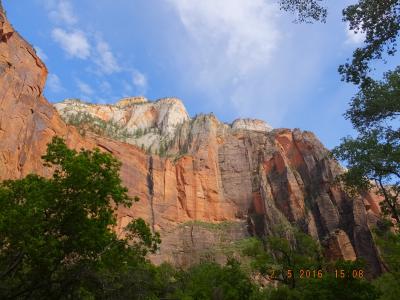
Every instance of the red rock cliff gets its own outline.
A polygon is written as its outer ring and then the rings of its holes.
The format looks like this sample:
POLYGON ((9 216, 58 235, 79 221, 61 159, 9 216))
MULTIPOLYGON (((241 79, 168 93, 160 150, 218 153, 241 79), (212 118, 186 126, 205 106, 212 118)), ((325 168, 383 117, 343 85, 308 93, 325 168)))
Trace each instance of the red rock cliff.
POLYGON ((161 235, 163 242, 159 254, 152 258, 157 262, 167 260, 180 265, 188 265, 212 248, 224 245, 247 236, 273 234, 275 225, 286 223, 296 224, 326 247, 328 257, 351 259, 362 257, 366 259, 375 274, 382 271, 369 227, 376 219, 379 212, 374 195, 368 195, 365 199, 348 197, 341 189, 332 185, 335 176, 341 172, 340 165, 328 158, 327 151, 312 133, 285 129, 271 130, 266 126, 257 124, 246 130, 247 119, 241 126, 231 126, 221 123, 212 115, 202 115, 190 120, 186 120, 177 128, 170 142, 170 153, 182 153, 174 158, 164 158, 154 155, 147 155, 134 145, 90 134, 83 138, 75 128, 65 124, 56 110, 42 95, 47 73, 46 67, 29 44, 11 27, 4 14, 0 12, 0 179, 19 178, 31 172, 48 175, 49 171, 43 168, 40 158, 53 135, 64 136, 69 146, 76 148, 96 146, 113 154, 122 161, 121 176, 131 195, 138 195, 141 200, 130 209, 120 209, 118 215, 119 231, 133 217, 143 216, 161 235), (257 131, 257 127, 269 129, 257 131))

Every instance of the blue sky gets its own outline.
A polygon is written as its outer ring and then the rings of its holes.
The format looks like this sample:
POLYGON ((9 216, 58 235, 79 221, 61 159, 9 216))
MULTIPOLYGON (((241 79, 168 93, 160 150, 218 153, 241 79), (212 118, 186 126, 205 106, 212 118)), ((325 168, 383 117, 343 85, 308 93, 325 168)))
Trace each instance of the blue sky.
POLYGON ((280 11, 273 0, 201 0, 42 0, 20 1, 3 0, 3 5, 12 24, 35 48, 48 67, 49 75, 44 95, 53 103, 69 97, 74 97, 95 103, 113 103, 123 96, 144 95, 152 100, 173 95, 182 99, 190 115, 213 112, 221 121, 230 122, 239 117, 249 117, 263 119, 275 127, 299 128, 315 132, 325 145, 330 148, 338 144, 341 137, 353 133, 351 126, 342 116, 355 90, 352 85, 341 82, 337 67, 349 58, 354 48, 362 44, 363 36, 348 31, 345 23, 341 21, 341 9, 350 1, 329 1, 329 14, 326 24, 293 24, 294 15, 280 11))

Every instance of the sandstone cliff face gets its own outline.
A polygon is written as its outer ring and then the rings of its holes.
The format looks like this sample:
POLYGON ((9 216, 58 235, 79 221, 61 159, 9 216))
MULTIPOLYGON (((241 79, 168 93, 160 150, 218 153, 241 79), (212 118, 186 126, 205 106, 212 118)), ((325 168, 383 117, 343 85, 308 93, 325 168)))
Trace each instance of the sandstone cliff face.
POLYGON ((71 146, 79 147, 89 143, 83 141, 74 128, 67 127, 60 118, 56 110, 42 96, 47 74, 47 70, 44 64, 37 56, 34 50, 11 26, 1 9, 0 16, 0 145, 0 179, 17 178, 32 172, 44 173, 40 156, 46 149, 46 144, 50 141, 52 136, 56 134, 64 136, 71 146))
MULTIPOLYGON (((118 212, 118 231, 122 231, 123 227, 133 218, 142 217, 156 230, 160 232, 163 242, 159 253, 151 258, 156 262, 167 261, 184 266, 193 263, 213 248, 223 248, 246 236, 273 234, 277 224, 295 224, 318 240, 325 247, 328 257, 351 259, 362 256, 369 263, 375 275, 382 271, 370 230, 371 224, 376 221, 379 211, 376 198, 373 194, 360 198, 350 198, 338 187, 332 185, 334 177, 341 172, 340 166, 329 158, 327 151, 312 133, 298 130, 273 129, 258 122, 238 121, 231 125, 221 123, 214 115, 201 115, 190 120, 181 102, 176 99, 166 99, 155 102, 149 102, 143 98, 124 99, 115 106, 90 105, 71 100, 55 105, 64 116, 72 112, 83 111, 105 120, 113 120, 130 130, 157 128, 159 137, 168 136, 168 147, 166 156, 149 155, 134 145, 89 133, 82 137, 74 127, 65 125, 57 111, 42 95, 47 73, 46 68, 32 49, 9 24, 4 15, 0 12, 0 179, 19 178, 31 172, 48 175, 50 171, 44 168, 40 159, 53 135, 63 136, 72 148, 99 148, 112 154, 122 161, 121 176, 131 195, 140 197, 140 201, 131 208, 120 208, 118 212)), ((217 258, 223 261, 225 253, 221 252, 217 258)), ((130 143, 138 144, 136 136, 130 143)))

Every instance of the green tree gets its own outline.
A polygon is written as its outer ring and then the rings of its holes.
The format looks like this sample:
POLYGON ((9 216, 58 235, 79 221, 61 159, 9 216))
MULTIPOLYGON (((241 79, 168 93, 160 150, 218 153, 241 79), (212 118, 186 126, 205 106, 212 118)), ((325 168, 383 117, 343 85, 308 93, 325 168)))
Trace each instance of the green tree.
POLYGON ((269 300, 282 300, 286 299, 295 300, 304 300, 308 299, 331 300, 341 299, 354 300, 374 300, 379 298, 379 292, 371 283, 364 279, 360 278, 352 278, 353 271, 362 269, 362 265, 358 262, 349 262, 339 261, 331 266, 332 270, 324 272, 321 278, 305 278, 299 279, 296 288, 292 289, 285 285, 282 285, 275 289, 267 289, 266 293, 269 300), (336 270, 340 273, 343 269, 343 274, 347 274, 345 278, 340 278, 340 276, 336 276, 336 270))
POLYGON ((144 284, 130 280, 140 273, 151 275, 151 267, 144 257, 150 251, 155 251, 160 241, 158 234, 154 234, 142 219, 133 220, 126 228, 125 237, 118 237, 113 228, 116 224, 115 212, 118 205, 129 206, 133 203, 119 177, 120 163, 109 154, 101 152, 97 149, 91 151, 83 149, 79 152, 69 149, 61 138, 55 137, 48 146, 47 152, 43 157, 44 165, 54 171, 52 177, 46 178, 32 174, 22 179, 5 181, 0 184, 0 299, 14 298, 54 299, 102 297, 113 294, 117 300, 127 289, 132 292, 132 298, 143 290, 144 284), (131 290, 132 286, 142 287, 135 292, 131 290))
POLYGON ((399 167, 400 159, 400 136, 398 123, 400 110, 400 67, 385 73, 382 80, 375 80, 371 76, 373 70, 372 63, 377 60, 385 59, 396 54, 400 23, 400 1, 396 0, 381 1, 375 0, 360 0, 343 10, 343 20, 349 23, 351 30, 365 33, 365 40, 363 46, 354 50, 352 61, 339 66, 339 71, 343 76, 343 80, 359 86, 359 91, 351 101, 349 110, 345 114, 359 134, 356 138, 347 137, 343 139, 341 145, 335 148, 333 152, 337 159, 347 162, 348 171, 340 177, 351 193, 369 190, 375 185, 379 188, 379 192, 384 198, 382 209, 386 215, 396 220, 400 224, 399 204, 400 182, 400 171, 399 167))
MULTIPOLYGON (((400 25, 400 0, 359 0, 343 9, 343 21, 348 22, 350 30, 365 34, 365 38, 363 46, 355 49, 351 61, 339 66, 339 72, 343 75, 343 80, 359 85, 368 84, 370 77, 370 72, 373 70, 372 63, 375 60, 385 59, 396 54, 397 50, 397 40, 399 35, 400 25)), ((319 21, 326 21, 327 12, 326 8, 320 4, 322 0, 278 0, 282 9, 296 14, 296 21, 302 22, 319 21)))
POLYGON ((204 262, 192 267, 187 271, 181 271, 177 277, 177 283, 175 292, 167 299, 198 300, 231 300, 254 299, 259 299, 260 294, 256 286, 247 275, 241 270, 239 262, 233 259, 229 259, 226 265, 222 266, 214 262, 204 262))
POLYGON ((243 248, 243 254, 251 259, 250 263, 252 270, 264 276, 268 281, 277 283, 276 287, 268 287, 264 289, 264 299, 300 299, 324 299, 328 300, 341 299, 377 299, 379 295, 379 290, 365 278, 364 264, 359 261, 344 261, 328 262, 324 260, 319 246, 312 237, 292 228, 281 227, 275 230, 277 234, 267 238, 264 244, 261 239, 252 238, 247 240, 243 248), (342 279, 341 269, 346 276, 342 279))
POLYGON ((249 240, 243 251, 244 255, 252 258, 251 265, 252 269, 265 277, 269 280, 281 282, 295 289, 299 277, 301 269, 306 270, 306 269, 317 270, 322 269, 323 262, 321 250, 318 244, 314 241, 312 237, 293 228, 289 228, 285 226, 281 226, 275 230, 277 235, 267 237, 264 242, 255 238, 249 240))
POLYGON ((386 63, 388 58, 395 55, 397 51, 397 43, 400 27, 400 1, 396 0, 381 1, 375 0, 360 0, 343 11, 343 20, 349 22, 350 29, 365 33, 365 38, 363 46, 356 49, 353 54, 352 60, 340 66, 339 71, 345 81, 358 85, 359 91, 350 103, 350 107, 345 115, 352 123, 359 135, 355 138, 348 137, 343 139, 341 145, 335 148, 333 152, 337 159, 347 162, 348 171, 338 178, 344 183, 347 189, 351 194, 360 193, 378 187, 378 193, 385 199, 381 203, 382 213, 388 220, 382 221, 376 232, 375 237, 388 272, 379 278, 375 283, 382 293, 381 299, 398 299, 399 287, 399 267, 397 262, 400 261, 400 198, 400 129, 399 125, 400 105, 400 71, 399 67, 385 73, 382 79, 373 79, 374 64, 382 59, 386 63), (397 227, 397 232, 382 224, 394 225, 397 227))
POLYGON ((161 141, 160 144, 159 151, 159 155, 161 156, 165 156, 167 153, 168 148, 167 143, 166 141, 161 141))
POLYGON ((359 47, 354 51, 351 63, 345 63, 339 67, 339 72, 343 75, 343 79, 349 82, 359 85, 369 85, 370 74, 373 69, 370 64, 375 60, 385 58, 385 55, 392 56, 397 52, 397 42, 400 26, 400 0, 359 0, 354 4, 349 6, 343 10, 343 20, 349 23, 350 29, 359 32, 365 33, 365 38, 363 47, 359 47))
POLYGON ((374 284, 381 292, 381 297, 378 299, 385 300, 393 300, 397 299, 400 292, 400 235, 395 233, 391 229, 390 231, 392 225, 390 221, 382 221, 374 231, 374 237, 379 247, 381 256, 383 259, 383 263, 387 272, 375 280, 374 284))
POLYGON ((348 169, 340 178, 352 192, 361 192, 370 189, 376 185, 379 189, 379 193, 385 200, 380 204, 385 215, 396 220, 398 226, 400 223, 400 205, 399 201, 400 187, 400 130, 399 126, 400 104, 400 67, 395 70, 386 73, 383 81, 374 81, 370 79, 368 85, 363 85, 357 95, 353 98, 350 109, 346 112, 346 117, 351 120, 354 126, 359 131, 359 136, 355 138, 348 137, 342 140, 342 144, 333 150, 333 154, 339 159, 347 163, 348 169))
POLYGON ((295 22, 305 22, 309 23, 313 21, 318 21, 325 22, 327 15, 327 9, 319 4, 323 1, 321 0, 279 0, 279 4, 281 9, 285 11, 288 11, 296 15, 295 22))

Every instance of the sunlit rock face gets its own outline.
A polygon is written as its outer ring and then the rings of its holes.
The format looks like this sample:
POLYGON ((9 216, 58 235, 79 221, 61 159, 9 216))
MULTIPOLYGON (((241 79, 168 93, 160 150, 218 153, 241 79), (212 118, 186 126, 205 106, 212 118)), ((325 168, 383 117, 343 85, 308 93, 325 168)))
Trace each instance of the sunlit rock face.
POLYGON ((230 125, 222 123, 212 114, 189 117, 181 101, 172 97, 152 102, 142 97, 124 99, 114 105, 94 105, 75 100, 67 100, 52 106, 42 95, 47 73, 46 67, 29 44, 11 27, 4 14, 0 12, 0 180, 24 177, 31 171, 48 177, 52 171, 42 166, 41 155, 45 152, 47 143, 56 135, 64 137, 70 147, 91 149, 97 147, 114 155, 122 162, 121 176, 131 195, 141 197, 131 208, 118 208, 118 232, 133 218, 142 217, 161 235, 163 241, 159 253, 151 258, 156 262, 167 261, 187 267, 212 251, 218 261, 224 261, 227 252, 217 250, 226 249, 241 239, 253 235, 263 236, 273 234, 277 225, 292 224, 314 237, 325 248, 327 257, 350 259, 361 257, 367 261, 375 275, 381 272, 381 267, 370 229, 379 217, 378 197, 371 193, 362 198, 350 198, 340 187, 333 185, 334 177, 342 172, 342 168, 328 156, 328 152, 312 133, 298 130, 274 129, 260 121, 239 120, 230 125), (90 114, 102 127, 111 120, 124 130, 131 131, 137 135, 126 134, 125 141, 87 131, 83 137, 74 126, 66 125, 63 119, 78 112, 90 114), (163 143, 162 155, 157 155, 153 149, 143 151, 140 145, 148 140, 149 132, 155 136, 154 141, 145 145, 155 145, 157 140, 163 143), (136 134, 138 129, 142 129, 142 136, 136 134), (144 128, 150 131, 143 135, 144 128))
POLYGON ((86 103, 76 99, 67 99, 62 102, 54 104, 61 116, 67 117, 79 113, 87 113, 104 121, 111 121, 117 123, 123 128, 132 133, 139 129, 158 129, 161 135, 165 136, 173 134, 177 126, 185 121, 189 120, 189 116, 181 100, 174 98, 164 98, 154 102, 150 102, 144 97, 123 98, 114 105, 109 104, 105 105, 86 103))
POLYGON ((112 138, 122 139, 129 143, 140 146, 153 152, 159 151, 161 147, 170 142, 172 139, 178 126, 186 121, 190 120, 189 116, 181 100, 174 98, 165 98, 152 102, 143 97, 132 97, 122 99, 114 105, 109 104, 105 105, 86 103, 76 99, 67 99, 54 105, 64 120, 68 123, 75 124, 85 122, 89 117, 92 122, 102 121, 103 126, 111 126, 115 128, 116 133, 108 136, 112 138))
POLYGON ((233 129, 240 129, 257 131, 268 132, 272 130, 273 128, 268 124, 264 121, 255 119, 251 119, 245 118, 247 119, 238 119, 234 121, 231 125, 233 129))
POLYGON ((2 10, 0 16, 0 126, 0 178, 18 178, 32 172, 46 173, 42 165, 40 157, 45 151, 48 143, 55 134, 64 136, 71 147, 91 146, 90 141, 84 141, 74 128, 66 126, 55 109, 43 96, 43 91, 47 75, 46 67, 36 54, 34 49, 11 26, 2 10))

